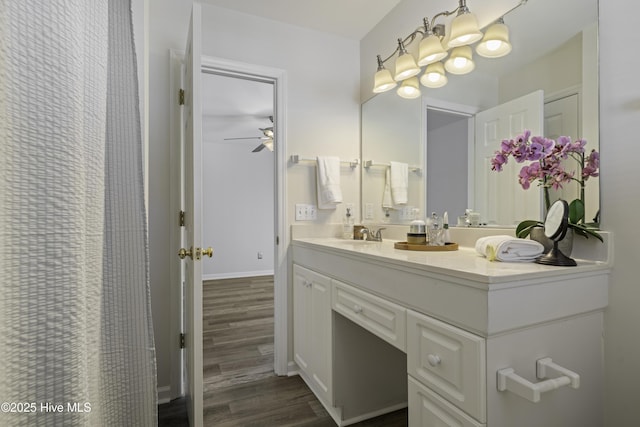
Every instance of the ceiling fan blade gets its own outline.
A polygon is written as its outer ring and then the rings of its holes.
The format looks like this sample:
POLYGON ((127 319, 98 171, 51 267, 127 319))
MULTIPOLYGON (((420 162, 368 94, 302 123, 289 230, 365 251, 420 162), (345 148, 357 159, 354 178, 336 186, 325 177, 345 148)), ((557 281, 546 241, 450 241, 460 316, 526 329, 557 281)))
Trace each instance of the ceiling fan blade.
POLYGON ((259 152, 263 150, 266 146, 262 143, 257 146, 257 147, 252 150, 252 152, 259 152))

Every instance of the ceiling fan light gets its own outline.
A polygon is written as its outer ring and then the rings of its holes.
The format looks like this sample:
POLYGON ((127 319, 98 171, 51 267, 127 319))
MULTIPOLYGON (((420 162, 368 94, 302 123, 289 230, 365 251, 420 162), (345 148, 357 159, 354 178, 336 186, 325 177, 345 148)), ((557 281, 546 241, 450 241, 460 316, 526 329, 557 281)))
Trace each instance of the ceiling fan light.
POLYGON ((501 19, 490 26, 487 30, 482 41, 476 48, 476 52, 483 57, 492 58, 497 58, 502 57, 510 53, 512 47, 509 41, 509 28, 505 25, 503 20, 501 19))
POLYGON ((445 69, 450 73, 460 75, 469 73, 475 68, 475 64, 472 58, 472 49, 468 46, 461 46, 453 49, 449 58, 444 65, 445 69))
POLYGON ((415 76, 421 72, 421 70, 416 63, 412 55, 408 53, 401 53, 396 60, 396 65, 394 79, 396 81, 401 81, 409 78, 415 76))
POLYGON ((273 152, 274 148, 273 139, 268 139, 263 142, 263 144, 268 150, 273 152))
POLYGON ((439 37, 433 34, 431 34, 422 39, 419 45, 419 55, 418 66, 424 66, 439 61, 445 58, 448 54, 443 47, 439 37))
POLYGON ((431 88, 437 88, 442 87, 447 84, 448 80, 445 73, 444 67, 442 62, 437 62, 428 65, 425 70, 424 74, 420 77, 420 83, 426 87, 431 88))
POLYGON ((413 99, 418 97, 421 95, 421 91, 420 91, 418 78, 414 76, 403 81, 400 87, 398 88, 397 93, 400 97, 407 99, 413 99))
POLYGON ((476 16, 470 12, 465 8, 461 10, 456 18, 452 21, 451 26, 450 37, 448 43, 448 47, 457 47, 472 44, 481 39, 484 35, 480 32, 476 16))

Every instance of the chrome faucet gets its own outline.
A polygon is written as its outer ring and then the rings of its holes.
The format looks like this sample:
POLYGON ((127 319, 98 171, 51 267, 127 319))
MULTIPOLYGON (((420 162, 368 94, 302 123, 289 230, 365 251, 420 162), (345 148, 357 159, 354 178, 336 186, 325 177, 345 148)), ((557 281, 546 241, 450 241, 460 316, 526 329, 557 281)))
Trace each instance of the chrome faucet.
POLYGON ((366 240, 371 241, 382 242, 382 234, 381 232, 386 228, 382 227, 375 231, 372 231, 367 229, 366 236, 366 240))

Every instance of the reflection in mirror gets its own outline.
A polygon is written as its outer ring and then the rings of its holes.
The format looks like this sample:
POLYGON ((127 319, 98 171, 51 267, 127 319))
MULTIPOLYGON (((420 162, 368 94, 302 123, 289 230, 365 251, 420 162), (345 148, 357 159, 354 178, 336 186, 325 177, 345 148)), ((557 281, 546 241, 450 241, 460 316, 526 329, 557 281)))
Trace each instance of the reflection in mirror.
MULTIPOLYGON (((425 158, 424 182, 415 184, 425 196, 412 199, 411 204, 419 208, 423 217, 433 211, 440 213, 447 210, 451 219, 463 215, 466 207, 480 212, 482 224, 513 226, 523 219, 544 217, 539 188, 523 190, 518 183, 517 174, 521 165, 513 163, 514 175, 490 173, 489 157, 497 150, 502 139, 514 138, 525 129, 512 117, 503 114, 503 123, 475 130, 478 120, 465 120, 465 115, 485 111, 534 93, 541 93, 541 119, 537 133, 553 139, 563 135, 587 140, 586 153, 598 148, 597 0, 534 0, 504 17, 511 30, 512 52, 508 56, 495 60, 478 57, 476 71, 464 76, 449 75, 449 85, 436 89, 422 88, 423 100, 406 100, 398 97, 394 91, 378 94, 362 106, 362 161, 372 158, 381 163, 388 162, 401 153, 412 153, 413 163, 425 158), (454 119, 446 114, 456 114, 460 120, 457 133, 445 134, 444 129, 455 125, 445 123, 454 119), (533 206, 523 213, 516 210, 521 204, 517 197, 533 199, 533 206), (397 129, 386 133, 386 138, 373 138, 371 128, 382 134, 384 128, 397 129), (483 180, 500 180, 491 188, 484 185, 483 180), (466 137, 460 130, 466 124, 471 131, 466 137), (395 137, 398 128, 403 130, 402 141, 395 137), (427 109, 428 104, 439 105, 437 109, 427 109), (502 206, 514 206, 512 214, 502 206), (480 142, 485 143, 484 152, 478 146, 480 142), (451 108, 439 106, 451 104, 451 108)), ((380 221, 384 171, 363 171, 362 187, 363 219, 367 220, 367 204, 373 205, 374 221, 380 221)), ((599 210, 599 188, 597 179, 590 179, 586 191, 586 219, 591 220, 599 210)), ((577 199, 578 186, 568 185, 551 198, 577 199)), ((406 210, 393 210, 389 219, 393 223, 407 223, 406 210)))
POLYGON ((390 93, 383 93, 370 100, 362 106, 362 118, 367 117, 362 123, 362 141, 367 141, 362 147, 361 155, 363 164, 362 173, 362 209, 364 221, 375 222, 401 223, 410 220, 414 214, 414 209, 419 209, 423 216, 424 199, 423 172, 424 145, 418 142, 422 140, 421 99, 405 99, 396 95, 391 98, 390 93), (391 199, 393 207, 389 209, 383 208, 383 200, 387 170, 390 162, 402 162, 409 166, 407 203, 399 205, 391 199))

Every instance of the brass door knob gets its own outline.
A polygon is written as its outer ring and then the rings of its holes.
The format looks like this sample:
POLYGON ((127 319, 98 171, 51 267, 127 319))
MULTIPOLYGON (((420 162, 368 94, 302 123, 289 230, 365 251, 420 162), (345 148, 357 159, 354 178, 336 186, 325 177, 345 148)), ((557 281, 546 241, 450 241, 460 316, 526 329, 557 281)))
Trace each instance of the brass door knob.
POLYGON ((202 249, 202 255, 205 256, 209 256, 211 258, 213 253, 213 249, 210 247, 206 248, 208 249, 202 249))
POLYGON ((193 252, 192 248, 188 249, 182 248, 178 251, 178 255, 180 259, 184 259, 187 255, 188 256, 192 259, 193 259, 193 252))

